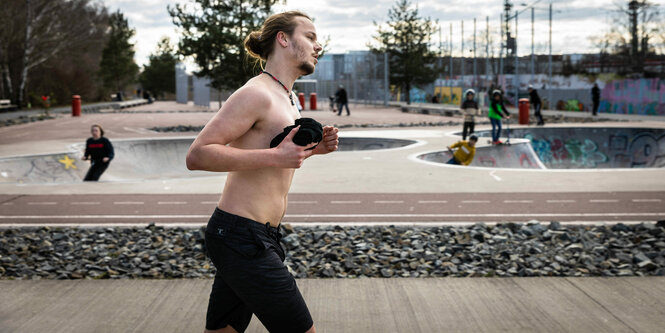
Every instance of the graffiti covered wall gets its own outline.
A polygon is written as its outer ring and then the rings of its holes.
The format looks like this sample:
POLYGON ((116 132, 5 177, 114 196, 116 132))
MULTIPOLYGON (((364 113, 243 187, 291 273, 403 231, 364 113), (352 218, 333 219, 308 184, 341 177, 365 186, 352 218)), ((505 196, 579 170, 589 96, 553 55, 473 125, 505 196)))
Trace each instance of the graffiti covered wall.
POLYGON ((627 80, 617 80, 606 83, 601 93, 601 99, 599 108, 599 112, 625 114, 654 115, 665 116, 665 80, 655 79, 639 79, 627 80))
POLYGON ((462 87, 454 87, 436 86, 434 89, 434 95, 438 95, 441 96, 441 103, 448 104, 457 104, 455 105, 461 104, 460 97, 462 93, 462 87))
MULTIPOLYGON (((665 168, 665 130, 653 128, 565 128, 518 128, 510 130, 510 136, 528 139, 541 162, 549 169, 591 168, 665 168)), ((486 138, 490 135, 490 131, 480 131, 475 133, 486 138)))

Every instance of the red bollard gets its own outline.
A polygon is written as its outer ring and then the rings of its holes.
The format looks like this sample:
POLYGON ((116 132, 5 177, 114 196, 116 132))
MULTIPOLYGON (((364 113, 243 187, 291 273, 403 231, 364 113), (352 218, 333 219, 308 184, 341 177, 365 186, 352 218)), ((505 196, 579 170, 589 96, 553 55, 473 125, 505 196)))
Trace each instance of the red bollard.
POLYGON ((317 108, 317 94, 315 93, 310 93, 310 110, 315 111, 317 108))
POLYGON ((72 98, 72 116, 75 117, 79 117, 81 114, 81 99, 80 95, 73 95, 72 98))
POLYGON ((530 107, 529 100, 525 98, 521 98, 523 99, 519 99, 519 124, 524 125, 528 125, 529 123, 529 109, 530 107))
POLYGON ((298 99, 303 110, 305 109, 305 97, 304 93, 298 93, 298 99))

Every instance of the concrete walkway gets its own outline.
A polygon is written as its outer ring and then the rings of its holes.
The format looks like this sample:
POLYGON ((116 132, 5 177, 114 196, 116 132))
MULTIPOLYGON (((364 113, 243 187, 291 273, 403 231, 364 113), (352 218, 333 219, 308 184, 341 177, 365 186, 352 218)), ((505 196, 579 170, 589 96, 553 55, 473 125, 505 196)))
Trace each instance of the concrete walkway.
MULTIPOLYGON (((662 332, 665 325, 665 278, 660 277, 630 278, 473 278, 389 279, 313 279, 297 280, 309 307, 318 332, 610 332, 662 332)), ((0 332, 202 332, 211 280, 98 280, 58 281, 45 280, 41 281, 0 281, 0 332)), ((259 321, 254 317, 247 332, 266 332, 259 321)))

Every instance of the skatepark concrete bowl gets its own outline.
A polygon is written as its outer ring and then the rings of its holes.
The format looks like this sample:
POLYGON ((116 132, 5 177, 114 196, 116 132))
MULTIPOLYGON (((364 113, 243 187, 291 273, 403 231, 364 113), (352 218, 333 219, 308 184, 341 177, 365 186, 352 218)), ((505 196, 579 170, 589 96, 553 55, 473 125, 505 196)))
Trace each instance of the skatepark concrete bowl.
MULTIPOLYGON (((211 172, 197 171, 191 171, 186 168, 185 159, 187 152, 194 139, 193 137, 123 140, 113 140, 115 157, 110 166, 100 179, 102 181, 137 181, 146 180, 213 176, 211 172)), ((70 147, 70 151, 38 155, 19 156, 0 158, 0 183, 36 184, 53 183, 77 183, 82 181, 89 167, 89 162, 81 160, 84 149, 84 144, 75 144, 70 147)), ((339 143, 339 151, 345 152, 390 149, 405 147, 416 143, 418 141, 386 138, 342 137, 339 143)))
MULTIPOLYGON (((510 128, 511 145, 505 145, 478 147, 471 166, 498 168, 542 169, 619 169, 642 168, 665 168, 665 129, 659 128, 571 127, 537 127, 533 128, 510 128)), ((420 160, 437 163, 446 163, 451 157, 447 150, 422 154, 417 156, 420 160)), ((481 143, 492 136, 490 130, 476 132, 481 143)))

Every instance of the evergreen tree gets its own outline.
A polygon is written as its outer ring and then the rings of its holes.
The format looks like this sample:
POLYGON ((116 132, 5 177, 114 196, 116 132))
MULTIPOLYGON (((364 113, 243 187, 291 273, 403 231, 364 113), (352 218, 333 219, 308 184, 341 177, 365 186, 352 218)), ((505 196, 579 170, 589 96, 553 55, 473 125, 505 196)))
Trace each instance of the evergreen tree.
POLYGON ((377 27, 377 35, 373 36, 374 40, 378 42, 378 46, 368 45, 373 52, 382 53, 387 52, 389 57, 390 75, 390 82, 406 91, 407 103, 410 103, 410 92, 412 85, 430 83, 436 78, 436 70, 435 66, 436 54, 430 46, 437 21, 433 21, 429 18, 421 18, 418 14, 418 7, 411 9, 411 3, 407 0, 398 0, 394 6, 388 11, 388 19, 386 28, 374 22, 377 27))
POLYGON ((177 4, 173 7, 167 7, 175 25, 180 28, 182 35, 178 46, 179 54, 193 57, 200 70, 195 75, 206 76, 211 79, 211 84, 214 88, 234 90, 241 86, 258 71, 257 67, 249 63, 246 54, 243 44, 245 38, 251 31, 258 30, 263 22, 271 13, 272 6, 276 4, 279 0, 191 0, 186 5, 177 4))
POLYGON ((168 37, 163 37, 158 44, 156 53, 149 56, 149 64, 144 66, 143 72, 139 75, 139 80, 144 90, 150 91, 153 96, 158 96, 162 97, 166 93, 175 93, 175 66, 177 61, 177 57, 168 37))
POLYGON ((102 52, 102 57, 99 74, 104 82, 104 86, 115 91, 122 91, 127 84, 134 81, 138 72, 138 67, 134 60, 134 53, 133 45, 129 40, 135 35, 135 30, 129 27, 128 22, 122 13, 118 11, 110 15, 109 21, 110 29, 108 42, 102 52))

